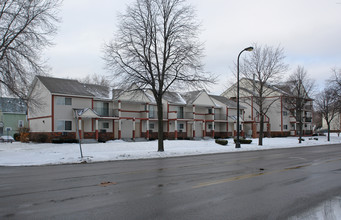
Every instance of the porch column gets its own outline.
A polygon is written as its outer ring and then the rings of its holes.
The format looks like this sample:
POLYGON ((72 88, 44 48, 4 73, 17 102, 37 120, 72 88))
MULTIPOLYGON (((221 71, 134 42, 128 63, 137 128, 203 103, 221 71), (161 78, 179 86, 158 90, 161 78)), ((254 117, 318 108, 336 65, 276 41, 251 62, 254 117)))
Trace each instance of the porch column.
POLYGON ((254 123, 252 125, 252 136, 253 138, 257 138, 257 125, 258 124, 254 123))
POLYGON ((234 127, 233 125, 234 129, 234 133, 233 136, 236 136, 237 134, 236 130, 237 128, 237 124, 238 123, 234 122, 234 127))
POLYGON ((146 110, 147 108, 146 112, 146 116, 147 120, 146 121, 146 139, 149 140, 149 103, 146 103, 146 110))
POLYGON ((226 137, 228 137, 228 129, 229 131, 228 127, 229 129, 228 115, 228 108, 226 105, 226 137))
POLYGON ((79 139, 82 139, 81 130, 82 132, 82 121, 80 117, 79 118, 78 122, 79 130, 79 139))
POLYGON ((195 123, 195 118, 196 120, 195 113, 195 105, 193 105, 193 138, 195 138, 195 126, 196 128, 195 123))
POLYGON ((207 136, 206 135, 206 125, 205 121, 203 121, 202 128, 203 133, 203 137, 207 136))
POLYGON ((135 118, 133 118, 133 126, 132 137, 134 141, 135 139, 135 129, 136 125, 135 118))
POLYGON ((118 139, 121 139, 121 102, 119 99, 118 104, 118 112, 119 116, 118 125, 118 139))
POLYGON ((146 133, 146 137, 149 141, 149 119, 147 119, 146 124, 146 130, 147 128, 146 133))
POLYGON ((178 133, 177 128, 177 120, 175 120, 174 123, 175 129, 174 127, 175 133, 175 140, 177 140, 177 134, 178 136, 177 131, 178 133))
POLYGON ((114 119, 112 120, 113 124, 112 122, 113 130, 113 139, 115 139, 115 120, 114 119))
POLYGON ((215 110, 213 106, 212 109, 213 118, 212 125, 212 138, 214 138, 215 134, 215 120, 214 115, 215 117, 215 110))
POLYGON ((95 138, 97 141, 99 137, 98 134, 98 118, 96 118, 95 121, 95 138))
POLYGON ((267 133, 268 137, 271 137, 271 128, 270 123, 267 123, 267 133))

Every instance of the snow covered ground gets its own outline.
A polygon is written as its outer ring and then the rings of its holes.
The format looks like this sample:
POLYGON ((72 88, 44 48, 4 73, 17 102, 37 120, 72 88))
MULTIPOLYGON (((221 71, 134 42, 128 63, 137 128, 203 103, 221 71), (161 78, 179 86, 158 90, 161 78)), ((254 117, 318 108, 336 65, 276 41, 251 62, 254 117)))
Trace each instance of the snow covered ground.
MULTIPOLYGON (((112 141, 106 143, 86 144, 82 144, 83 155, 83 159, 89 162, 140 159, 153 158, 159 158, 194 155, 233 152, 263 150, 278 148, 287 148, 341 143, 341 138, 332 133, 331 141, 327 142, 327 136, 319 136, 317 140, 309 140, 309 137, 304 137, 305 141, 298 145, 298 137, 276 138, 267 138, 263 139, 263 146, 258 146, 258 139, 254 139, 250 145, 242 144, 240 149, 236 149, 232 139, 228 139, 228 145, 224 146, 215 143, 214 140, 181 140, 165 141, 165 152, 157 152, 157 141, 135 142, 125 142, 120 140, 112 141)), ((0 166, 22 166, 39 165, 58 164, 77 163, 81 162, 80 155, 79 144, 49 144, 23 143, 16 142, 12 143, 0 143, 0 166)))

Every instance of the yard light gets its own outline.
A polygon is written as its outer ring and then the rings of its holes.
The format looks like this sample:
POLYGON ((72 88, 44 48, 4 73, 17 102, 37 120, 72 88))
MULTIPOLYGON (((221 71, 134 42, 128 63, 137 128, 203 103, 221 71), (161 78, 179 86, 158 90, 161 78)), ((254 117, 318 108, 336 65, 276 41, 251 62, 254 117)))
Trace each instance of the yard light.
POLYGON ((239 132, 240 127, 239 122, 240 112, 239 95, 239 59, 241 54, 245 51, 252 51, 253 49, 253 47, 248 47, 244 49, 239 53, 237 60, 237 137, 236 141, 235 148, 240 148, 240 140, 239 135, 240 137, 240 130, 239 132))

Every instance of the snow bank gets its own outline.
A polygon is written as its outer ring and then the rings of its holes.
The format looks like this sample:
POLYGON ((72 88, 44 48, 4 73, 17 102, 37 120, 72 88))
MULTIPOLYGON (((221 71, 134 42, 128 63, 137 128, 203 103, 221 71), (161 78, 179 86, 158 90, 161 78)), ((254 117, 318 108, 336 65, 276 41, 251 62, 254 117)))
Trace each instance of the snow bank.
MULTIPOLYGON (((157 158, 207 154, 233 152, 263 150, 278 148, 286 148, 341 143, 341 137, 333 134, 329 143, 326 136, 319 136, 317 140, 309 140, 309 137, 304 137, 305 141, 298 145, 298 137, 276 138, 263 138, 263 146, 258 146, 258 139, 254 139, 251 145, 242 144, 240 149, 236 149, 232 139, 228 139, 229 143, 225 146, 217 144, 212 140, 202 140, 198 141, 192 140, 165 140, 165 152, 157 152, 157 141, 135 142, 125 142, 120 140, 112 141, 106 143, 86 144, 82 144, 84 160, 91 162, 138 159, 157 158)), ((39 165, 58 164, 77 163, 81 162, 80 155, 79 144, 48 144, 22 143, 17 142, 13 143, 0 143, 0 166, 22 166, 39 165)))

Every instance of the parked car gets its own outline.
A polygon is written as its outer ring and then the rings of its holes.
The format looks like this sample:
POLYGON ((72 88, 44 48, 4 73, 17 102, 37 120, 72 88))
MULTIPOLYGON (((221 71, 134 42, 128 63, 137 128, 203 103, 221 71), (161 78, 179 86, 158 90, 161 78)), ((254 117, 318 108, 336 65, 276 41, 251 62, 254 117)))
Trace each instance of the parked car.
POLYGON ((0 138, 0 142, 10 142, 11 143, 15 141, 13 137, 9 136, 1 136, 0 138))

